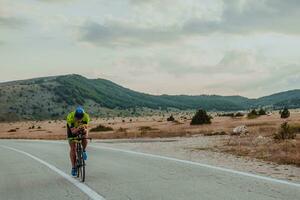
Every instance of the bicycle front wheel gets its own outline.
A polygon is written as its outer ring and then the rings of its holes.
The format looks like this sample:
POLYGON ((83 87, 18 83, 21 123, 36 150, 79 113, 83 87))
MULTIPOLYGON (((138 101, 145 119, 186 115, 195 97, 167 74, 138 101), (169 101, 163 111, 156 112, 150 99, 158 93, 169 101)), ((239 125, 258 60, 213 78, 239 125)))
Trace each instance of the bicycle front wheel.
POLYGON ((82 171, 81 167, 82 165, 82 159, 83 161, 82 156, 82 148, 80 144, 78 142, 77 147, 76 158, 77 174, 77 178, 81 177, 82 171))
POLYGON ((83 154, 81 157, 82 161, 81 163, 82 163, 80 170, 80 178, 83 183, 85 180, 85 162, 83 158, 83 154))
POLYGON ((77 178, 79 178, 81 182, 84 182, 85 180, 85 162, 83 158, 83 154, 82 147, 80 146, 78 146, 77 159, 77 178))

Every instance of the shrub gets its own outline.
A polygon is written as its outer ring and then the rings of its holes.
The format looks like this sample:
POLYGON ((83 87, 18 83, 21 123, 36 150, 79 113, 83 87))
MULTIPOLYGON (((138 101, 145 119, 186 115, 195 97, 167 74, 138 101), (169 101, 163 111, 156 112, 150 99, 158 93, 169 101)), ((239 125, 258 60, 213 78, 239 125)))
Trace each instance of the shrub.
POLYGON ((281 126, 279 132, 274 135, 274 139, 280 140, 291 139, 295 139, 296 135, 296 132, 294 132, 287 122, 284 122, 281 126))
POLYGON ((266 115, 266 111, 265 110, 261 108, 258 112, 258 115, 266 115))
POLYGON ((291 126, 290 124, 291 131, 297 133, 295 134, 300 133, 300 124, 292 124, 291 126))
POLYGON ((289 118, 290 117, 290 113, 288 109, 286 108, 284 108, 283 111, 280 111, 281 118, 289 118))
POLYGON ((99 125, 96 127, 90 129, 90 132, 100 132, 109 131, 113 131, 113 128, 111 127, 104 126, 100 124, 101 125, 99 125))
POLYGON ((249 119, 253 119, 258 117, 259 116, 256 110, 254 108, 250 113, 249 112, 247 116, 249 119))
POLYGON ((120 127, 117 131, 117 132, 126 133, 127 132, 127 128, 124 128, 120 127))
POLYGON ((221 113, 223 114, 218 114, 218 116, 223 117, 233 117, 236 115, 233 113, 221 113))
POLYGON ((143 131, 147 131, 158 130, 155 128, 153 128, 149 126, 142 126, 138 128, 140 129, 138 130, 143 131))
POLYGON ((243 113, 239 112, 238 111, 235 115, 235 117, 243 117, 245 115, 243 113))
POLYGON ((153 129, 149 126, 142 126, 138 128, 140 129, 138 130, 145 131, 151 130, 153 129))
POLYGON ((238 117, 242 117, 245 115, 243 113, 239 112, 235 113, 231 112, 232 113, 224 113, 218 114, 218 116, 223 117, 233 117, 231 118, 238 117))
POLYGON ((175 119, 172 114, 168 119, 167 117, 167 121, 174 121, 175 119))
POLYGON ((10 129, 10 130, 7 131, 9 132, 16 132, 18 130, 14 129, 10 129))
POLYGON ((211 136, 222 135, 226 135, 228 134, 224 131, 217 132, 219 131, 215 132, 210 132, 204 133, 204 136, 211 136))
POLYGON ((193 125, 209 124, 211 123, 211 121, 212 117, 208 115, 206 111, 201 109, 200 110, 199 109, 193 117, 190 124, 193 125))

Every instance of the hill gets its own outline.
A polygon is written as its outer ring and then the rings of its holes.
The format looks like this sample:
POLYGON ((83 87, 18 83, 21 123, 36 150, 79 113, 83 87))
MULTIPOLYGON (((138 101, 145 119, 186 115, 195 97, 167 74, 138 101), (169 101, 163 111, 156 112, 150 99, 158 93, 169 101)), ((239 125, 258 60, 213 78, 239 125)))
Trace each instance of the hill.
POLYGON ((4 121, 30 119, 52 119, 64 117, 71 110, 78 105, 83 105, 88 112, 95 116, 105 116, 109 115, 113 116, 120 115, 124 110, 131 115, 137 114, 137 110, 145 109, 166 110, 171 108, 184 110, 191 109, 203 108, 210 111, 227 111, 248 109, 252 107, 263 106, 269 106, 279 108, 285 106, 300 107, 300 90, 296 90, 280 93, 257 99, 249 99, 244 97, 238 96, 200 95, 196 96, 182 95, 153 95, 137 92, 123 87, 105 79, 88 79, 82 76, 73 74, 75 75, 70 75, 47 77, 0 83, 0 120, 4 121))
POLYGON ((279 109, 286 106, 286 107, 293 108, 299 108, 300 106, 300 91, 299 89, 297 90, 292 90, 284 92, 278 93, 268 96, 262 97, 256 100, 254 104, 256 106, 267 106, 269 105, 273 107, 274 108, 279 109))

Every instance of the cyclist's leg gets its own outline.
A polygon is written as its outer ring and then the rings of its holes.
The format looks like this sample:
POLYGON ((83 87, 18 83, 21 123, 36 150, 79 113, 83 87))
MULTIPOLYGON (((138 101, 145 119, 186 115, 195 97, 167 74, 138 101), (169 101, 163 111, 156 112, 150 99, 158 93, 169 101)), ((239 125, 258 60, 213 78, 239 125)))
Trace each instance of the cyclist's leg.
POLYGON ((70 158, 72 166, 72 168, 76 167, 76 143, 74 142, 69 141, 70 151, 70 158))
POLYGON ((71 162, 72 168, 76 167, 76 143, 69 140, 69 138, 70 138, 74 137, 69 126, 68 125, 67 123, 67 136, 69 143, 70 148, 70 152, 69 153, 71 162))
POLYGON ((83 138, 84 138, 82 141, 83 150, 84 152, 87 146, 88 142, 86 138, 88 137, 88 132, 89 131, 85 130, 83 138))

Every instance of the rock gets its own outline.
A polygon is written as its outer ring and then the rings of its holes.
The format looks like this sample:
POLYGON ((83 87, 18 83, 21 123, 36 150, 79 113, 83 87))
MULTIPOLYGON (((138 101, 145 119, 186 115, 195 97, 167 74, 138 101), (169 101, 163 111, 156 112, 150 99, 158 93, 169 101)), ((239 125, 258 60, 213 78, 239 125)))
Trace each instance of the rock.
POLYGON ((244 125, 240 125, 242 126, 235 127, 233 130, 232 135, 247 135, 248 131, 247 127, 244 125))
POLYGON ((260 135, 256 138, 260 140, 263 139, 264 139, 264 137, 260 135))

